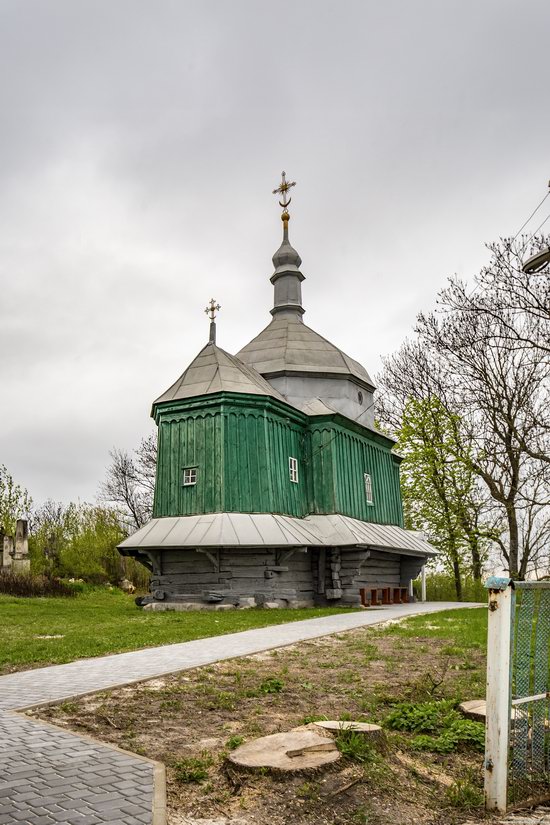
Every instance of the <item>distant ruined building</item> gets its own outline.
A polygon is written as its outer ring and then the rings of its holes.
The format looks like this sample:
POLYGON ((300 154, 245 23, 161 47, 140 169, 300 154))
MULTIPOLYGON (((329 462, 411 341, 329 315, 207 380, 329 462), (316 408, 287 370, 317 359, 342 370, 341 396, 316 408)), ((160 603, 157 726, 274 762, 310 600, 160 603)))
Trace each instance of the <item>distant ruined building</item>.
POLYGON ((1 570, 12 570, 15 572, 30 572, 30 560, 28 542, 28 521, 19 518, 16 523, 15 537, 0 532, 0 546, 2 547, 1 566, 1 570))
POLYGON ((406 601, 411 595, 410 585, 434 550, 421 535, 404 529, 399 478, 399 457, 391 452, 395 442, 374 427, 373 383, 364 367, 303 323, 301 257, 289 242, 288 183, 284 178, 276 192, 282 196, 283 242, 273 257, 274 302, 270 324, 235 356, 216 346, 215 301, 210 304, 210 339, 177 381, 153 403, 152 414, 158 426, 158 459, 153 519, 119 546, 119 551, 144 563, 152 572, 150 595, 143 600, 147 609, 186 609, 212 607, 339 605, 355 606, 406 601))

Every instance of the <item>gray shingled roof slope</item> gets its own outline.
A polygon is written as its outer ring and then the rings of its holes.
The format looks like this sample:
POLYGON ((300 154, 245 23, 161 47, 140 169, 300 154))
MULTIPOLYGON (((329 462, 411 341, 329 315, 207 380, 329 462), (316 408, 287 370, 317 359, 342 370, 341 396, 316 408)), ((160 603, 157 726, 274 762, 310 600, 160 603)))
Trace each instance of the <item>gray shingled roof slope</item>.
POLYGON ((285 401, 284 397, 257 372, 252 368, 212 343, 208 343, 201 351, 185 371, 169 389, 154 402, 155 404, 225 391, 229 392, 258 395, 263 395, 273 397, 281 401, 285 401))
POLYGON ((263 375, 272 375, 280 372, 317 373, 350 375, 372 386, 372 380, 364 367, 306 325, 296 317, 285 316, 274 318, 266 328, 236 355, 239 359, 263 375))

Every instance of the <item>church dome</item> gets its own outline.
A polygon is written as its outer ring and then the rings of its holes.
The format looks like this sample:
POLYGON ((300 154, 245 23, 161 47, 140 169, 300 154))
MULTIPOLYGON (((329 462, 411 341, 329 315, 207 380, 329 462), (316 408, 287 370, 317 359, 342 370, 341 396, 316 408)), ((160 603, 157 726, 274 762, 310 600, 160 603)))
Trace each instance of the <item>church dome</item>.
POLYGON ((288 234, 285 234, 282 244, 273 256, 272 261, 275 268, 275 272, 285 272, 294 267, 298 270, 302 262, 301 258, 298 252, 293 248, 288 239, 288 234))
POLYGON ((364 367, 326 339, 304 324, 299 315, 276 315, 267 327, 236 355, 239 359, 269 380, 280 375, 315 375, 319 377, 347 377, 355 379, 359 384, 366 385, 372 390, 373 386, 372 380, 364 367))

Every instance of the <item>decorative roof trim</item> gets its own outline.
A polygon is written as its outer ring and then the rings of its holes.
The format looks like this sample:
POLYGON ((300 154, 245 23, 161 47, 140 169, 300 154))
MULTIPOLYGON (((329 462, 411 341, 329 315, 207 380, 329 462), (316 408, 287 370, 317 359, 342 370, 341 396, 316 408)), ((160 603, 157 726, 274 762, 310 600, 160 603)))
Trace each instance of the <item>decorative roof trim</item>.
POLYGON ((158 425, 161 415, 179 414, 186 415, 190 413, 226 404, 234 406, 255 407, 274 412, 289 418, 293 418, 297 423, 304 424, 308 418, 307 414, 285 400, 279 400, 276 396, 245 393, 238 393, 225 391, 164 402, 154 402, 152 408, 151 415, 158 425))
POLYGON ((262 372, 261 375, 268 381, 274 378, 285 377, 296 377, 333 378, 343 380, 347 380, 368 391, 372 392, 376 392, 376 387, 372 384, 354 374, 344 371, 332 372, 328 370, 321 370, 317 367, 306 368, 302 368, 298 370, 286 369, 262 372))

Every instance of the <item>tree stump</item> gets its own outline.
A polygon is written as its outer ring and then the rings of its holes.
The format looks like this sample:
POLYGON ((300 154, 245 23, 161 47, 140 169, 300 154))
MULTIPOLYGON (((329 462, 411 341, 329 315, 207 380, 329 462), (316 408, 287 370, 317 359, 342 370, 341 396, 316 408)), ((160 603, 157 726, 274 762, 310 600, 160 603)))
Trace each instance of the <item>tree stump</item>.
POLYGON ((275 734, 257 739, 240 746, 229 754, 228 761, 233 765, 245 770, 256 771, 266 769, 291 772, 314 771, 341 758, 341 755, 333 740, 321 731, 307 730, 301 730, 275 734))
POLYGON ((353 732, 366 737, 372 746, 381 752, 387 752, 387 741, 385 733, 381 726, 374 724, 354 721, 332 720, 323 720, 312 723, 311 728, 320 728, 336 736, 342 733, 353 732))

